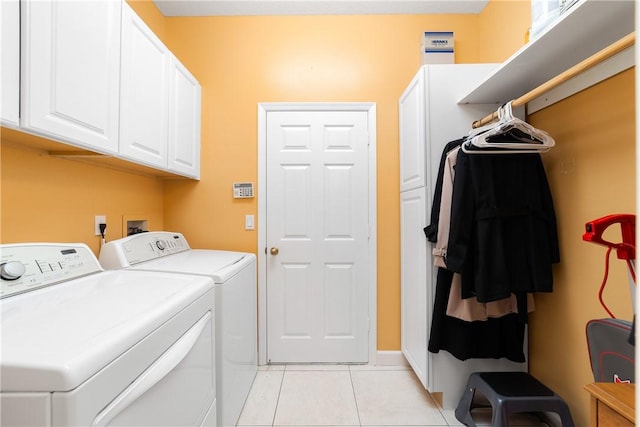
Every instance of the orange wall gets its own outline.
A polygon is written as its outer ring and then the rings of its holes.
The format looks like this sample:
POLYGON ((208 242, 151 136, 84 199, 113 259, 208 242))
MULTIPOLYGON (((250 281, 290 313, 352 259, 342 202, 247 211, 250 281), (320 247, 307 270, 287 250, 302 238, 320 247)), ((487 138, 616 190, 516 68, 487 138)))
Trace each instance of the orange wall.
POLYGON ((131 214, 142 215, 148 219, 150 228, 163 229, 162 207, 163 197, 163 181, 157 178, 148 177, 48 155, 45 151, 29 148, 23 144, 14 143, 13 133, 3 128, 0 132, 0 184, 1 200, 0 222, 2 226, 1 243, 32 242, 84 242, 98 255, 100 246, 100 237, 94 236, 94 215, 107 215, 106 239, 110 240, 122 237, 122 216, 131 214))
POLYGON ((481 62, 495 63, 504 61, 526 43, 526 35, 531 24, 531 6, 529 1, 499 0, 491 0, 480 15, 478 30, 478 52, 481 62))
MULTIPOLYGON (((456 34, 456 62, 501 62, 522 46, 530 21, 529 2, 492 1, 480 16, 432 16, 167 18, 167 44, 196 75, 203 86, 203 181, 166 183, 164 219, 167 228, 184 230, 195 245, 257 251, 257 232, 243 231, 243 215, 257 213, 257 200, 234 200, 231 196, 231 182, 257 179, 257 103, 277 101, 374 101, 378 104, 378 349, 396 351, 399 347, 399 264, 398 217, 397 98, 419 66, 418 48, 421 30, 453 30, 456 34)), ((588 401, 582 387, 591 380, 583 328, 588 319, 603 316, 594 296, 602 270, 603 249, 582 242, 580 238, 585 221, 615 211, 634 211, 633 99, 628 73, 535 114, 530 120, 556 137, 559 145, 545 158, 556 202, 561 237, 562 263, 556 267, 556 292, 538 298, 538 311, 531 316, 531 372, 566 398, 579 425, 587 425, 588 401), (596 106, 619 99, 626 101, 605 107, 611 116, 603 121, 628 123, 617 128, 615 138, 624 148, 612 147, 610 128, 585 126, 584 117, 593 117, 596 106), (615 191, 606 191, 620 181, 631 183, 615 191), (565 167, 572 164, 576 170, 566 174, 565 167), (594 200, 592 190, 597 190, 598 198, 594 200)), ((612 266, 610 283, 623 282, 625 287, 608 289, 611 305, 626 317, 629 309, 625 298, 627 272, 620 264, 612 266)))
MULTIPOLYGON (((598 304, 598 291, 603 277, 606 248, 581 241, 585 222, 614 213, 635 213, 636 193, 634 68, 532 115, 528 120, 533 125, 549 132, 556 141, 556 146, 543 157, 554 200, 558 225, 561 261, 554 269, 554 293, 536 295, 536 310, 530 317, 530 372, 566 399, 570 406, 577 426, 588 426, 589 400, 583 386, 593 381, 585 336, 585 326, 589 319, 610 317, 598 304)), ((610 308, 619 318, 631 320, 632 314, 626 264, 611 253, 610 271, 604 298, 610 308)), ((620 230, 612 228, 606 237, 617 242, 621 241, 620 230)))
MULTIPOLYGON (((95 215, 106 215, 108 225, 106 233, 107 240, 122 238, 122 219, 126 214, 146 218, 151 229, 163 229, 163 180, 138 174, 115 170, 106 167, 50 156, 43 149, 34 149, 39 143, 23 135, 16 137, 14 132, 3 128, 0 132, 0 243, 44 241, 61 242, 84 242, 98 255, 101 240, 93 234, 95 215)), ((160 38, 164 37, 165 19, 152 2, 145 0, 130 0, 130 4, 160 38)), ((65 149, 61 144, 57 149, 65 149)))
POLYGON ((522 41, 521 35, 528 25, 528 14, 514 11, 514 2, 492 1, 481 15, 434 15, 164 18, 151 1, 128 0, 130 4, 198 78, 203 88, 202 181, 165 181, 47 156, 37 152, 2 144, 2 242, 37 240, 70 240, 87 242, 97 253, 99 240, 91 233, 94 214, 107 214, 108 220, 107 239, 121 237, 121 219, 123 215, 140 214, 150 219, 150 229, 182 230, 195 246, 257 251, 256 233, 243 230, 244 214, 256 214, 256 200, 235 200, 231 198, 231 182, 257 180, 256 132, 256 106, 259 102, 282 101, 375 101, 378 113, 378 302, 378 345, 380 350, 396 350, 400 347, 399 302, 398 128, 397 99, 420 65, 420 40, 423 30, 451 30, 455 32, 456 62, 489 61, 487 50, 500 59, 506 57, 520 44, 495 45, 485 41, 491 29, 499 28, 517 34, 509 39, 522 41), (502 18, 510 23, 508 28, 499 27, 502 18))
POLYGON ((168 229, 182 230, 196 247, 214 247, 257 252, 257 231, 244 231, 244 214, 257 214, 257 200, 233 200, 231 190, 233 181, 257 181, 257 105, 261 102, 288 101, 372 101, 377 103, 378 215, 378 348, 382 350, 400 349, 398 149, 398 98, 420 65, 420 36, 425 29, 455 31, 457 56, 461 62, 477 62, 476 50, 477 17, 472 15, 444 16, 315 16, 167 18, 168 45, 199 80, 202 86, 202 178, 199 183, 169 182, 165 185, 165 224, 168 229))
POLYGON ((263 102, 292 101, 372 101, 377 103, 378 237, 378 349, 397 351, 400 347, 400 331, 398 149, 398 98, 420 66, 421 33, 426 30, 449 30, 455 33, 456 63, 484 62, 479 55, 479 21, 506 15, 512 24, 501 34, 516 31, 519 43, 496 46, 494 52, 501 58, 507 57, 524 42, 524 34, 529 24, 529 15, 517 16, 510 2, 498 2, 487 15, 402 15, 336 16, 209 17, 167 18, 165 28, 167 45, 199 80, 202 86, 202 177, 199 183, 179 181, 165 183, 164 225, 168 229, 181 230, 195 247, 210 247, 257 252, 257 231, 244 231, 244 215, 257 215, 257 200, 233 200, 231 190, 233 181, 257 181, 257 104, 263 102))
POLYGON ((154 33, 157 37, 164 41, 166 33, 165 29, 166 19, 152 1, 148 0, 126 0, 129 5, 144 21, 154 33))
MULTIPOLYGON (((397 100, 419 66, 420 37, 423 30, 454 30, 457 62, 491 62, 504 60, 524 43, 524 35, 530 23, 529 2, 492 0, 481 15, 170 18, 164 18, 150 1, 128 0, 131 5, 196 76, 203 88, 202 181, 167 181, 55 157, 8 142, 7 132, 0 133, 0 218, 2 243, 25 241, 81 241, 89 244, 97 253, 99 242, 92 232, 94 214, 108 215, 107 239, 121 237, 121 215, 140 214, 149 217, 151 229, 183 230, 194 246, 257 251, 257 232, 243 230, 244 214, 257 214, 257 200, 234 200, 231 196, 232 181, 257 181, 257 103, 277 101, 376 101, 378 119, 378 347, 382 350, 400 349, 399 300, 398 124, 397 100)), ((634 212, 635 192, 633 76, 629 71, 531 116, 531 123, 550 132, 559 144, 544 157, 558 215, 562 261, 555 269, 555 293, 539 296, 531 320, 531 372, 566 398, 579 425, 587 425, 588 401, 582 386, 591 381, 583 329, 588 319, 606 316, 595 299, 603 268, 604 249, 581 241, 585 221, 613 212, 634 212)), ((629 317, 625 267, 614 257, 606 300, 623 317, 629 317)))

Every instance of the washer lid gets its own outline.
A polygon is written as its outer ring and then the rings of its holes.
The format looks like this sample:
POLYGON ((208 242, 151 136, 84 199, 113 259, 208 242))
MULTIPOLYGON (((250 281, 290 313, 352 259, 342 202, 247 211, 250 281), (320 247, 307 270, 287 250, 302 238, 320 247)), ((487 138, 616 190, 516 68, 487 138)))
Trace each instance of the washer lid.
MULTIPOLYGON (((205 277, 134 271, 108 271, 4 299, 0 305, 2 331, 0 359, 0 387, 3 392, 20 391, 68 391, 78 386, 206 292, 213 289, 213 281, 205 277)), ((158 356, 149 353, 149 363, 158 356)))
POLYGON ((191 249, 185 252, 170 255, 157 259, 134 265, 131 269, 150 271, 157 271, 204 275, 212 277, 215 283, 223 283, 236 274, 246 266, 255 261, 255 255, 251 253, 234 252, 228 251, 191 249))

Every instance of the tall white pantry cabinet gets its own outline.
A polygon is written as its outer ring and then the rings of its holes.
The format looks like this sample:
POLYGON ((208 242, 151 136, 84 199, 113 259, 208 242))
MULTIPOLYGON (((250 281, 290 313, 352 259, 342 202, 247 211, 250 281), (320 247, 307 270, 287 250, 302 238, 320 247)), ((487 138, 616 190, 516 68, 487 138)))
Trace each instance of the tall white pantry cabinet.
POLYGON ((526 363, 516 363, 503 359, 473 359, 462 362, 445 351, 433 354, 427 350, 434 299, 436 270, 431 254, 432 244, 428 242, 423 230, 429 222, 434 189, 442 151, 447 143, 466 135, 469 131, 473 122, 496 110, 497 104, 458 104, 460 99, 495 69, 496 64, 450 64, 422 66, 402 95, 399 102, 400 158, 401 276, 401 344, 402 352, 424 386, 430 393, 442 393, 442 404, 445 409, 455 409, 471 372, 483 370, 527 370, 526 363))

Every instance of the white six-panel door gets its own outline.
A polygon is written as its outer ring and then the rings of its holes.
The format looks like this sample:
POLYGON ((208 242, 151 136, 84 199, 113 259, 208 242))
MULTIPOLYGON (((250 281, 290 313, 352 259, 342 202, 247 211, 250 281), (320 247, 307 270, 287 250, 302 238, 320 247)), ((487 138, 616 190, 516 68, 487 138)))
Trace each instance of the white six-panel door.
POLYGON ((267 192, 266 196, 267 236, 267 362, 367 362, 369 349, 369 260, 368 113, 364 111, 271 111, 266 114, 266 170, 267 192))

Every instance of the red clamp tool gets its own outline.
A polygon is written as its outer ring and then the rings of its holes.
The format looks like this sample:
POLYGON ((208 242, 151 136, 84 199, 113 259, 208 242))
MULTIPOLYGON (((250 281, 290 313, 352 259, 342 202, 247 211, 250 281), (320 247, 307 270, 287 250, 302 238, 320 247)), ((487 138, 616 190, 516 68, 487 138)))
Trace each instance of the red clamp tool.
POLYGON ((636 255, 635 246, 635 215, 627 214, 613 214, 585 223, 586 232, 582 236, 583 240, 608 247, 605 270, 605 276, 601 287, 599 293, 600 302, 613 319, 615 317, 607 307, 603 301, 602 296, 608 273, 608 259, 610 251, 615 249, 617 254, 618 259, 626 260, 629 271, 629 279, 632 299, 635 299, 635 285, 636 281, 635 266, 635 259, 636 255), (622 236, 622 242, 616 243, 606 240, 603 236, 604 232, 611 226, 619 223, 622 236))

